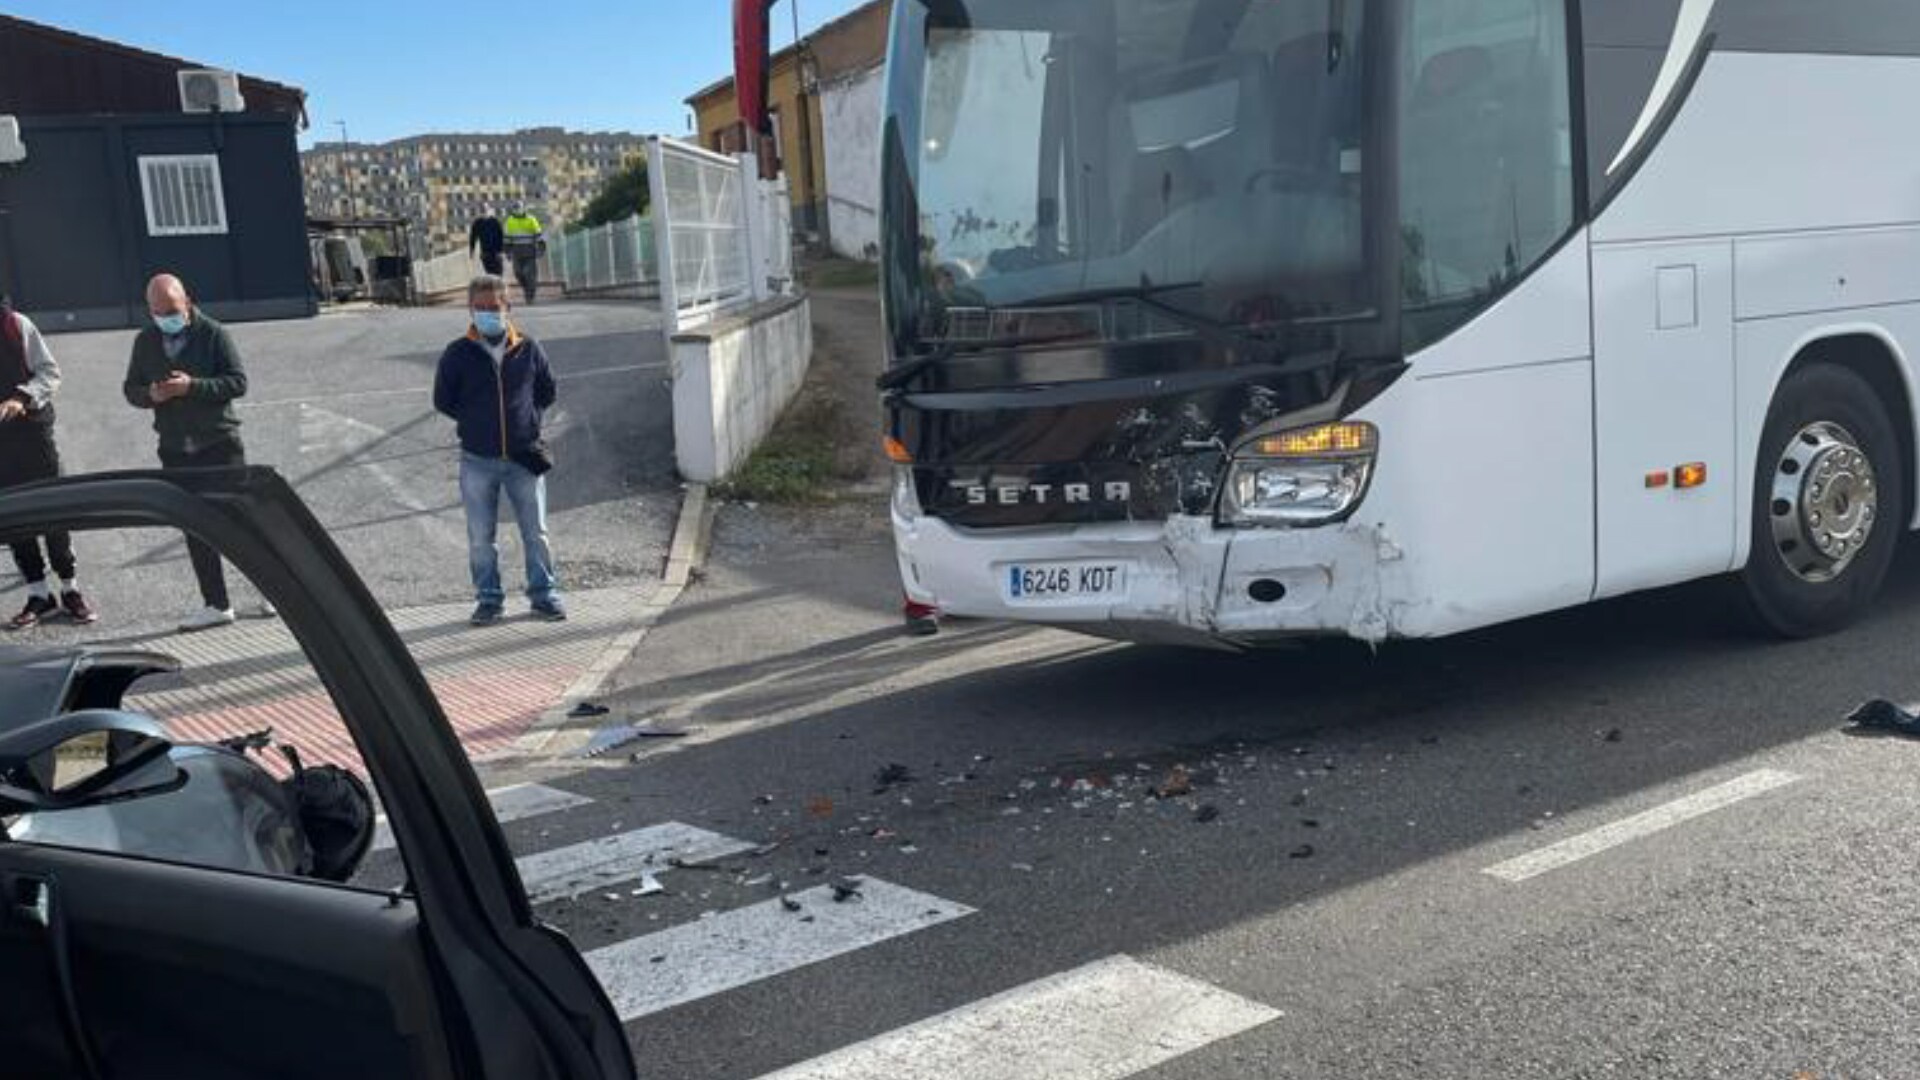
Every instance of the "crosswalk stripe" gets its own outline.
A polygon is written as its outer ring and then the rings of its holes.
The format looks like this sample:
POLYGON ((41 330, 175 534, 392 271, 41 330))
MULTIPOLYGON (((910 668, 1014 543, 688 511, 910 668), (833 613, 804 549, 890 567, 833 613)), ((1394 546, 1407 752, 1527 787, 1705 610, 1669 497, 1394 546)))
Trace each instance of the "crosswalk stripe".
POLYGON ((800 908, 792 911, 778 898, 588 952, 587 963, 606 989, 624 1022, 731 990, 974 913, 972 908, 869 877, 861 882, 859 894, 837 903, 833 886, 821 886, 790 897, 800 908))
POLYGON ((574 898, 594 890, 638 879, 643 870, 666 870, 673 859, 698 863, 750 851, 757 845, 677 822, 669 822, 579 843, 517 859, 517 866, 530 900, 535 904, 574 898))
POLYGON ((1052 976, 766 1076, 761 1080, 1120 1080, 1279 1018, 1280 1012, 1201 981, 1120 955, 1052 976))
MULTIPOLYGON (((591 798, 540 784, 525 783, 488 791, 489 800, 499 821, 505 823, 591 804, 591 798)), ((371 850, 379 851, 394 848, 394 840, 385 814, 377 817, 375 838, 371 850)))
POLYGON ((1778 770, 1761 769, 1487 868, 1484 873, 1517 884, 1552 871, 1798 781, 1800 776, 1778 770))

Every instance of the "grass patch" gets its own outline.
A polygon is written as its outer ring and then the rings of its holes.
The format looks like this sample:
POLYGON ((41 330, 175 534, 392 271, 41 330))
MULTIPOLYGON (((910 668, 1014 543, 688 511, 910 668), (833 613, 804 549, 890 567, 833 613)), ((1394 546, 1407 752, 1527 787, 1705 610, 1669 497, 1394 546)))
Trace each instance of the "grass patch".
POLYGON ((874 263, 844 259, 829 259, 814 263, 804 268, 802 274, 804 283, 809 289, 865 287, 877 286, 879 282, 879 266, 874 263))
POLYGON ((729 500, 778 504, 809 504, 827 501, 835 476, 835 447, 827 432, 832 430, 830 418, 820 415, 824 410, 805 401, 789 411, 744 465, 715 488, 718 495, 729 500))

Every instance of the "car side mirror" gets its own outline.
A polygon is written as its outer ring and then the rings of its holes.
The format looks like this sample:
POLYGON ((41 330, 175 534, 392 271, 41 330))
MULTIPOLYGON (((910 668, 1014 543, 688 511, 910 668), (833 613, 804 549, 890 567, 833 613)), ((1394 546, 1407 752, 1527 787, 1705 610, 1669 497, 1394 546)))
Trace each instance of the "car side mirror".
POLYGON ((36 722, 0 736, 0 816, 77 809, 178 790, 186 781, 186 775, 169 757, 172 746, 163 728, 151 718, 116 710, 83 710, 36 722))

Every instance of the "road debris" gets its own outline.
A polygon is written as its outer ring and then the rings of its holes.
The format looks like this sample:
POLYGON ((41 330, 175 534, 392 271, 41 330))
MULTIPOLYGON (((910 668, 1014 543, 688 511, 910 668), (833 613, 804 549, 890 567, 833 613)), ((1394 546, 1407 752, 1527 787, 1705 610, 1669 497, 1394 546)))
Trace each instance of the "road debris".
POLYGON ((1150 794, 1161 799, 1179 798, 1191 794, 1193 787, 1191 775, 1185 765, 1175 765, 1159 785, 1150 790, 1150 794))
POLYGON ((1860 705, 1846 719, 1857 730, 1885 731, 1912 737, 1920 737, 1920 717, 1886 700, 1876 699, 1860 705))
POLYGON ((1622 729, 1616 727, 1608 729, 1601 735, 1602 741, 1609 743, 1618 743, 1622 741, 1624 737, 1624 733, 1622 729))
POLYGON ((844 878, 832 884, 834 903, 842 903, 861 898, 862 880, 855 878, 844 878))
POLYGON ((1220 810, 1214 804, 1204 804, 1195 812, 1195 821, 1199 823, 1207 823, 1217 820, 1220 816, 1220 810))
POLYGON ((641 885, 632 891, 631 895, 641 897, 664 893, 665 889, 652 872, 643 870, 640 879, 641 885))
POLYGON ((1296 859, 1304 859, 1313 857, 1315 854, 1315 848, 1310 844, 1303 844, 1296 847, 1289 852, 1289 858, 1296 859))
POLYGON ((798 912, 803 909, 803 905, 798 901, 784 894, 779 897, 783 909, 789 912, 798 912))
POLYGON ((874 776, 875 794, 885 794, 894 787, 914 783, 915 777, 908 767, 899 763, 889 763, 876 771, 874 776))
POLYGON ((598 758, 638 742, 649 739, 686 737, 688 729, 666 727, 650 724, 634 724, 628 723, 609 726, 596 731, 586 744, 571 756, 578 758, 598 758))
POLYGON ((608 715, 611 710, 606 707, 590 701, 583 701, 577 703, 565 713, 567 717, 575 719, 596 717, 608 715))
POLYGON ((816 818, 825 818, 833 815, 835 808, 834 800, 827 796, 818 796, 809 800, 806 806, 806 811, 809 816, 816 818))

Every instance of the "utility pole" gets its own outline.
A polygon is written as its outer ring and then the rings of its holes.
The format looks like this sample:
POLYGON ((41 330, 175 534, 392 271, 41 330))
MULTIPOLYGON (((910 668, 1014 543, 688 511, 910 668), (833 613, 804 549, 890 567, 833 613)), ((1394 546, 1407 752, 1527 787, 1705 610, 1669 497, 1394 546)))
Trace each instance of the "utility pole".
POLYGON ((347 124, 343 119, 335 122, 341 132, 341 154, 340 163, 347 190, 348 202, 348 218, 357 220, 357 199, 353 175, 348 157, 350 143, 347 124))

